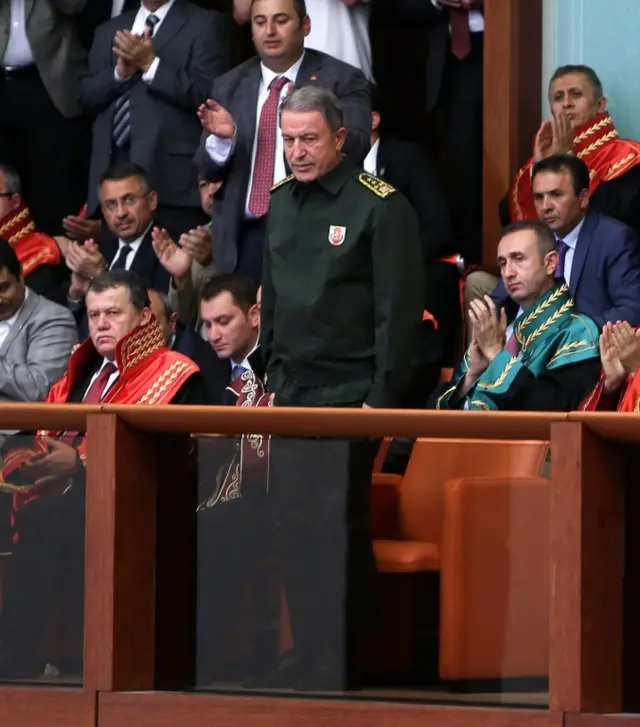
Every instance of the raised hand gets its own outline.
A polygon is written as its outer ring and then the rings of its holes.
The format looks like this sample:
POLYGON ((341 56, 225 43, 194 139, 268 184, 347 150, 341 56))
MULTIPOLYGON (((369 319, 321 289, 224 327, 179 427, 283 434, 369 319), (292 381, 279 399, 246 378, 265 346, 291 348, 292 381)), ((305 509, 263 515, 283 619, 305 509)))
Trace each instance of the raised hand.
POLYGON ((503 308, 498 314, 494 301, 486 294, 483 299, 477 299, 470 302, 469 316, 477 343, 484 356, 490 361, 504 348, 507 324, 506 313, 503 308))
POLYGON ((211 234, 208 226, 200 226, 181 235, 179 242, 182 248, 194 259, 203 266, 207 265, 212 261, 211 234))
POLYGON ((555 116, 552 121, 553 137, 553 142, 550 154, 565 154, 571 152, 573 148, 573 140, 574 136, 569 119, 565 114, 562 113, 555 116))
POLYGON ((89 239, 99 239, 101 234, 101 224, 100 220, 93 220, 78 216, 71 215, 63 218, 62 223, 67 236, 73 240, 83 241, 89 239))
POLYGON ((489 361, 480 348, 474 330, 472 330, 472 336, 468 351, 470 361, 469 372, 474 378, 478 378, 486 369, 489 365, 489 361))
POLYGON ((542 122, 542 123, 536 135, 534 143, 534 149, 533 156, 534 162, 538 162, 550 155, 553 144, 553 125, 550 119, 542 122))
POLYGON ((164 268, 175 278, 179 278, 186 277, 190 272, 192 263, 192 259, 190 255, 173 241, 166 229, 154 227, 152 231, 152 245, 158 259, 164 268))
POLYGON ((600 355, 603 372, 605 377, 604 386, 604 394, 611 394, 617 392, 623 384, 626 378, 626 372, 620 361, 617 350, 614 345, 613 340, 613 324, 608 321, 603 328, 599 341, 600 355))
POLYGON ((203 128, 209 133, 221 138, 233 138, 235 131, 235 123, 233 117, 224 107, 209 98, 205 103, 200 106, 197 112, 198 117, 203 128))

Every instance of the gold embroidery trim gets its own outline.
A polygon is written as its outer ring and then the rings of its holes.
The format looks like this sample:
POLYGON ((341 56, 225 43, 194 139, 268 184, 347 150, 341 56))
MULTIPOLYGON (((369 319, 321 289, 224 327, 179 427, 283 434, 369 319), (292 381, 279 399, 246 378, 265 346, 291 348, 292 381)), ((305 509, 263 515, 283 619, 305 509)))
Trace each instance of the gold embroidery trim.
POLYGON ((476 388, 481 388, 490 390, 495 389, 502 385, 508 376, 511 369, 518 360, 512 356, 510 360, 506 365, 502 373, 495 382, 489 383, 478 383, 476 388))
POLYGON ((439 409, 441 401, 449 394, 455 391, 457 387, 457 384, 448 389, 437 399, 436 404, 436 408, 439 409))
POLYGON ((584 141, 591 136, 599 132, 604 128, 608 126, 613 125, 613 121, 611 117, 607 116, 592 126, 587 129, 575 138, 574 136, 574 146, 584 141))
POLYGON ((190 363, 182 361, 176 361, 167 369, 163 373, 153 384, 140 398, 136 403, 139 404, 154 404, 158 402, 167 390, 185 371, 191 367, 190 363))
MULTIPOLYGON (((516 325, 516 336, 523 350, 526 344, 526 340, 522 336, 522 330, 532 322, 544 312, 560 297, 568 291, 567 285, 563 284, 545 301, 538 306, 520 322, 516 325)), ((573 304, 569 299, 568 303, 570 308, 573 304)))
POLYGON ((360 183, 381 198, 386 198, 397 190, 393 187, 383 180, 368 173, 362 173, 357 177, 360 183))
POLYGON ((472 400, 471 402, 471 406, 476 406, 481 409, 485 410, 489 410, 489 406, 486 403, 479 400, 472 400))
POLYGON ((583 348, 586 350, 595 349, 593 342, 590 342, 585 339, 582 340, 571 342, 560 347, 549 361, 547 365, 548 366, 555 361, 563 357, 574 353, 583 348))
MULTIPOLYGON (((522 220, 523 217, 521 207, 519 203, 519 197, 518 193, 520 181, 525 171, 526 167, 523 167, 519 172, 517 176, 514 184, 512 198, 517 220, 522 220)), ((530 165, 530 172, 532 172, 533 167, 530 165)))
POLYGON ((295 177, 294 173, 289 175, 271 187, 270 192, 272 192, 282 186, 293 180, 295 177))
POLYGON ((525 351, 530 346, 533 341, 545 332, 552 326, 557 323, 560 318, 573 306, 573 302, 569 300, 546 321, 538 328, 532 332, 523 345, 521 350, 525 351))
POLYGON ((582 159, 584 157, 589 155, 604 145, 615 139, 619 137, 619 132, 615 129, 595 141, 577 154, 578 158, 582 159))
POLYGON ((637 158, 637 153, 633 151, 621 159, 612 164, 612 165, 606 174, 604 178, 605 181, 609 181, 612 177, 623 170, 627 166, 637 158))

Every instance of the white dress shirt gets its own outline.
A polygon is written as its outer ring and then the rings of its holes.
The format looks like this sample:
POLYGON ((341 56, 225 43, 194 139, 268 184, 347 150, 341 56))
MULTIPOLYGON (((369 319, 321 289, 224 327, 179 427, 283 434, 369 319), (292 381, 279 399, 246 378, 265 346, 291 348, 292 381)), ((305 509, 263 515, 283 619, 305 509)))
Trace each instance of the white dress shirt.
POLYGON ((0 347, 3 345, 11 329, 15 323, 20 312, 30 292, 28 288, 25 288, 25 296, 24 300, 22 304, 16 313, 10 318, 4 321, 0 321, 0 347))
POLYGON ((377 176, 377 161, 379 146, 380 139, 378 138, 372 146, 367 155, 364 161, 363 166, 365 171, 370 174, 377 176))
POLYGON ((115 372, 111 374, 104 389, 103 388, 102 398, 112 386, 118 378, 120 373, 118 369, 116 361, 109 361, 105 358, 102 363, 100 367, 92 377, 88 385, 84 395, 83 401, 86 396, 92 385, 99 375, 104 367, 109 363, 113 364, 116 368, 115 372))
POLYGON ((244 360, 240 363, 236 361, 232 358, 230 358, 231 370, 233 371, 234 368, 239 365, 246 370, 253 370, 251 364, 249 360, 250 356, 256 351, 259 345, 259 337, 258 337, 253 347, 244 360))
POLYGON ((311 21, 311 31, 305 39, 305 46, 328 54, 361 70, 372 81, 372 63, 369 24, 370 0, 362 0, 349 7, 341 0, 306 0, 307 11, 311 21))
MULTIPOLYGON (((160 7, 153 13, 146 8, 144 4, 142 4, 136 15, 131 31, 132 34, 142 36, 145 30, 147 18, 151 15, 155 15, 159 21, 155 24, 153 34, 155 36, 171 8, 174 4, 176 0, 168 0, 168 2, 160 7)), ((147 71, 142 76, 143 82, 150 84, 152 83, 160 63, 160 59, 156 57, 147 71)), ((114 69, 114 76, 117 81, 121 81, 128 80, 120 77, 116 69, 114 69)))
POLYGON ((109 267, 110 271, 112 269, 123 247, 128 244, 131 249, 127 257, 124 270, 130 270, 133 261, 148 230, 148 229, 138 238, 130 243, 126 243, 121 240, 118 240, 118 249, 109 267))
POLYGON ((556 239, 561 239, 567 246, 564 263, 564 278, 568 286, 571 276, 571 274, 577 241, 585 219, 583 218, 564 238, 558 238, 556 235, 556 239))
MULTIPOLYGON (((249 211, 249 203, 251 192, 251 188, 256 157, 259 122, 261 110, 269 95, 269 86, 274 79, 283 76, 287 78, 291 83, 295 83, 304 55, 304 53, 297 62, 282 74, 275 73, 261 63, 261 75, 256 112, 256 126, 252 150, 251 167, 245 205, 245 216, 252 219, 254 215, 249 211)), ((227 163, 235 148, 237 132, 232 139, 223 139, 210 134, 205 141, 205 147, 209 156, 215 164, 222 166, 227 163)), ((276 146, 273 185, 287 176, 284 158, 284 144, 279 128, 276 128, 276 146)), ((280 102, 289 93, 289 84, 285 84, 280 93, 280 102)))
POLYGON ((10 0, 10 25, 9 36, 2 64, 5 67, 14 67, 27 66, 33 64, 35 60, 28 38, 26 28, 26 23, 25 0, 10 0))
MULTIPOLYGON (((484 17, 482 12, 475 10, 471 10, 469 13, 469 29, 471 33, 482 32, 484 31, 484 17)), ((442 5, 436 0, 431 0, 434 6, 439 9, 444 9, 442 5)))

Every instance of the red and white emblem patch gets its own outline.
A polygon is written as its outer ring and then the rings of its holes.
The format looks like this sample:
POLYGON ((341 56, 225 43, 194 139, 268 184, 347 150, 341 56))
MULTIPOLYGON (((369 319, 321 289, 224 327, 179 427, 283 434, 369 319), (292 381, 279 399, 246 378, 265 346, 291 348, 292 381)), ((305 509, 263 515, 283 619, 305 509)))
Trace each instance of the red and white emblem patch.
POLYGON ((330 225, 328 239, 331 245, 336 246, 342 245, 344 243, 346 236, 346 227, 340 226, 330 225))

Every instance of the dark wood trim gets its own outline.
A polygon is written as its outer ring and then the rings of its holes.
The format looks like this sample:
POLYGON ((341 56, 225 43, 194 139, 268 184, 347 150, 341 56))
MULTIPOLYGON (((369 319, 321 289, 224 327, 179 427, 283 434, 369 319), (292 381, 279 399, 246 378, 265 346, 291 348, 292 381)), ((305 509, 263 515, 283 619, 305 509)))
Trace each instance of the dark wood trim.
POLYGON ((154 436, 133 431, 114 414, 90 414, 87 418, 89 464, 87 478, 86 523, 84 683, 86 688, 97 690, 138 690, 153 689, 154 683, 155 635, 156 497, 156 468, 154 436))
POLYGON ((210 725, 234 725, 238 727, 382 727, 423 727, 428 724, 443 727, 513 727, 562 727, 562 715, 538 710, 489 709, 330 699, 269 698, 244 696, 236 697, 206 694, 113 694, 101 694, 99 702, 99 727, 204 727, 210 725))
POLYGON ((552 491, 550 523, 551 539, 550 684, 550 709, 562 712, 618 712, 622 710, 623 576, 623 529, 624 451, 620 444, 599 439, 578 421, 552 424, 552 491))
POLYGON ((483 263, 495 266, 496 244, 500 228, 498 216, 498 207, 517 171, 531 155, 533 139, 541 120, 542 0, 492 0, 484 5, 485 27, 484 58, 484 105, 483 226, 483 263))
POLYGON ((65 689, 53 687, 16 687, 0 686, 0 726, 13 727, 95 727, 97 715, 97 698, 94 692, 78 689, 65 689))
POLYGON ((640 727, 640 714, 635 714, 631 715, 619 714, 600 715, 592 714, 565 714, 564 727, 640 727))

